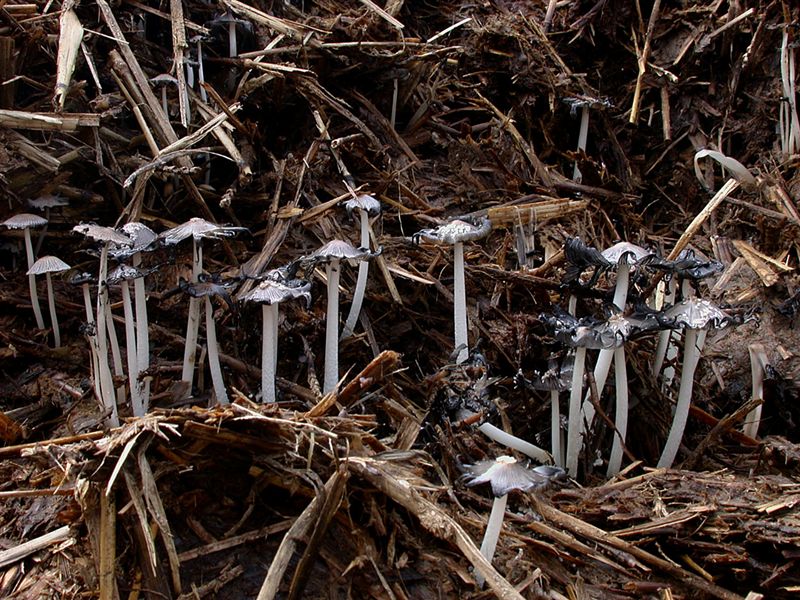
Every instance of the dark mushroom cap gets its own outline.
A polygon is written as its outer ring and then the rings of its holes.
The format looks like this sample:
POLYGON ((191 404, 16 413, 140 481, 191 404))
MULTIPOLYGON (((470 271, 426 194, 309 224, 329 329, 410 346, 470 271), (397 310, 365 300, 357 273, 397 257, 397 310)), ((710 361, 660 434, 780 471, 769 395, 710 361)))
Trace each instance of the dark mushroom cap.
POLYGON ((26 274, 29 275, 40 275, 48 273, 61 272, 68 270, 72 267, 59 258, 54 256, 43 256, 33 263, 33 264, 26 274))
POLYGON ((675 322, 674 318, 669 318, 659 313, 635 313, 626 317, 618 310, 612 309, 612 314, 605 320, 599 320, 589 316, 579 319, 556 306, 552 313, 541 314, 539 318, 553 333, 557 340, 571 347, 584 347, 590 349, 609 349, 619 347, 634 335, 651 330, 673 327, 675 322))
POLYGON ((86 272, 77 272, 69 279, 69 283, 75 285, 82 285, 92 283, 96 281, 95 277, 92 273, 86 272))
POLYGON ((100 242, 112 243, 118 246, 132 246, 132 241, 129 237, 113 228, 99 225, 92 223, 83 223, 73 227, 73 231, 91 239, 100 242))
POLYGON ((652 267, 687 279, 698 280, 714 275, 720 272, 725 268, 721 262, 711 259, 698 258, 692 249, 687 248, 682 251, 674 261, 670 261, 665 259, 657 259, 649 263, 652 267))
POLYGON ((348 213, 351 214, 355 210, 361 210, 366 211, 369 215, 374 216, 381 212, 381 204, 377 199, 370 195, 366 194, 362 194, 345 202, 344 205, 348 213))
POLYGON ((198 217, 195 217, 186 222, 161 233, 157 238, 165 245, 174 245, 190 237, 199 240, 205 238, 216 239, 228 237, 232 237, 242 231, 246 231, 246 228, 242 227, 227 226, 215 224, 198 217))
POLYGON ((720 328, 739 322, 736 318, 705 300, 693 297, 676 304, 663 312, 666 317, 674 320, 677 326, 685 327, 693 329, 702 329, 707 327, 720 328))
POLYGON ((307 307, 311 302, 311 283, 300 279, 293 279, 284 281, 267 278, 240 299, 246 302, 251 302, 271 305, 281 303, 288 300, 299 299, 305 299, 307 307))
POLYGON ((487 236, 491 230, 491 221, 487 218, 481 218, 476 225, 466 220, 459 219, 455 219, 445 224, 433 229, 424 229, 419 231, 412 236, 413 241, 418 242, 420 238, 434 243, 441 244, 453 245, 460 242, 474 241, 487 236))
POLYGON ((484 483, 490 483, 494 497, 501 497, 514 490, 527 491, 534 489, 543 489, 553 481, 565 478, 565 471, 559 467, 547 466, 542 466, 530 469, 512 457, 503 455, 496 458, 484 460, 466 467, 471 480, 467 485, 472 486, 484 483))
POLYGON ((40 216, 28 213, 20 213, 9 218, 1 223, 9 229, 23 229, 41 227, 48 223, 47 219, 40 216))

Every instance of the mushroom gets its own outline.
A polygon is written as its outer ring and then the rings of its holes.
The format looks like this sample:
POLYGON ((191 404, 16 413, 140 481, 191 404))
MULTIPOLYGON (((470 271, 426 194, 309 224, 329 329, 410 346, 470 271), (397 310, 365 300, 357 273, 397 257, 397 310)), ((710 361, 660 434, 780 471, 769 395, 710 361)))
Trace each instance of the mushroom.
POLYGON ((178 80, 173 76, 167 73, 163 73, 153 77, 149 81, 157 86, 161 88, 161 93, 162 107, 165 117, 169 119, 169 111, 167 99, 167 87, 170 85, 175 85, 178 89, 178 80))
MULTIPOLYGON (((346 202, 345 207, 348 213, 358 212, 360 220, 360 247, 365 248, 370 248, 370 239, 371 229, 368 217, 378 215, 381 210, 380 202, 370 195, 364 194, 346 202)), ((341 339, 345 339, 351 336, 353 332, 360 313, 365 293, 369 267, 369 262, 361 260, 359 266, 356 286, 354 291, 352 303, 341 334, 341 339)))
POLYGON ((79 272, 72 276, 69 281, 71 285, 80 285, 82 289, 86 314, 86 320, 88 327, 88 331, 87 336, 89 340, 92 363, 94 383, 95 388, 98 398, 102 403, 101 393, 102 387, 100 379, 101 375, 99 365, 99 353, 97 344, 96 327, 95 319, 93 310, 89 284, 95 282, 94 276, 87 272, 79 272))
POLYGON ((189 43, 196 43, 197 62, 198 70, 198 89, 202 102, 207 103, 208 101, 208 95, 204 85, 205 81, 202 44, 206 41, 206 36, 199 34, 189 38, 189 43))
MULTIPOLYGON (((108 259, 109 248, 112 243, 118 246, 132 245, 130 238, 113 228, 102 226, 92 223, 75 225, 73 231, 102 244, 98 280, 98 294, 96 315, 97 337, 101 389, 100 396, 105 408, 110 411, 109 419, 112 426, 119 426, 117 404, 114 400, 113 381, 108 360, 108 336, 112 336, 112 345, 116 335, 110 316, 107 285, 108 259), (112 328, 106 328, 110 321, 112 328)), ((114 358, 115 366, 118 376, 121 367, 117 348, 114 358)))
POLYGON ((125 323, 126 339, 126 350, 128 370, 129 385, 131 393, 131 404, 133 416, 137 417, 144 416, 147 411, 143 396, 143 386, 138 377, 142 370, 138 362, 139 356, 137 346, 137 339, 136 326, 131 298, 129 281, 136 281, 145 277, 146 273, 134 267, 126 265, 120 265, 108 275, 108 284, 119 284, 121 288, 125 323))
MULTIPOLYGON (((526 492, 535 489, 543 489, 554 481, 565 479, 566 475, 562 468, 546 465, 529 469, 510 456, 503 455, 496 458, 480 461, 473 465, 467 466, 467 471, 471 479, 468 485, 472 486, 490 482, 494 499, 480 551, 487 561, 492 562, 502 526, 509 492, 517 490, 526 492)), ((479 587, 483 587, 484 581, 480 575, 476 575, 476 581, 479 587)))
POLYGON ((707 332, 709 327, 721 328, 735 322, 734 318, 706 300, 691 298, 678 303, 664 312, 665 316, 674 319, 677 326, 684 327, 684 354, 677 402, 672 425, 657 467, 670 469, 677 454, 688 417, 692 394, 695 372, 701 355, 707 332))
POLYGON ((751 366, 752 390, 752 399, 761 399, 762 403, 749 412, 744 421, 743 433, 754 439, 757 436, 760 423, 764 397, 764 381, 765 371, 769 362, 764 345, 761 343, 753 343, 748 346, 751 366))
MULTIPOLYGON (((34 255, 31 238, 30 229, 41 227, 47 224, 47 219, 30 213, 21 213, 6 219, 2 224, 9 229, 23 229, 24 235, 28 269, 32 268, 34 261, 34 255)), ((37 292, 35 279, 35 275, 28 275, 29 288, 32 306, 36 320, 38 329, 44 329, 44 323, 37 292)))
POLYGON ((230 10, 226 10, 224 14, 210 21, 209 24, 213 26, 220 25, 227 26, 229 47, 229 57, 234 58, 238 56, 237 31, 237 27, 246 27, 250 24, 242 19, 236 18, 230 10))
MULTIPOLYGON (((197 282, 202 269, 202 240, 206 238, 217 239, 231 237, 242 231, 246 231, 244 227, 222 226, 212 223, 201 218, 195 217, 184 223, 161 233, 158 238, 165 246, 171 246, 191 237, 193 241, 193 282, 197 282)), ((200 306, 198 298, 191 296, 187 322, 186 343, 183 362, 182 381, 187 382, 190 390, 192 386, 196 355, 197 338, 199 332, 200 306)))
POLYGON ((338 342, 340 262, 345 260, 351 263, 362 260, 368 260, 380 253, 380 249, 374 253, 365 248, 356 248, 347 242, 340 240, 332 240, 308 256, 300 259, 299 264, 306 268, 322 263, 326 263, 327 294, 325 359, 323 393, 327 394, 334 390, 339 379, 338 364, 338 342))
MULTIPOLYGON (((68 199, 54 194, 46 194, 34 199, 27 200, 26 204, 31 208, 44 211, 44 217, 49 223, 51 208, 58 208, 70 205, 68 199)), ((35 254, 39 253, 49 225, 45 224, 37 240, 35 254)))
POLYGON ((275 383, 276 375, 279 309, 280 303, 293 299, 304 298, 308 307, 311 301, 311 284, 303 280, 286 277, 282 270, 272 270, 259 285, 242 297, 242 301, 262 304, 262 354, 261 397, 263 402, 271 403, 276 401, 275 383))
POLYGON ((413 241, 418 242, 420 238, 438 244, 448 244, 453 246, 454 256, 454 327, 455 349, 458 353, 456 362, 461 363, 465 361, 469 354, 464 259, 463 248, 464 242, 473 241, 486 237, 491 232, 491 221, 487 218, 483 218, 476 224, 460 219, 455 219, 435 229, 422 229, 411 237, 413 241))
POLYGON ((53 328, 54 340, 54 346, 58 349, 61 345, 60 331, 57 316, 51 276, 52 273, 61 272, 71 269, 70 265, 55 256, 44 256, 36 261, 27 272, 28 276, 33 276, 45 274, 46 276, 49 309, 53 328))

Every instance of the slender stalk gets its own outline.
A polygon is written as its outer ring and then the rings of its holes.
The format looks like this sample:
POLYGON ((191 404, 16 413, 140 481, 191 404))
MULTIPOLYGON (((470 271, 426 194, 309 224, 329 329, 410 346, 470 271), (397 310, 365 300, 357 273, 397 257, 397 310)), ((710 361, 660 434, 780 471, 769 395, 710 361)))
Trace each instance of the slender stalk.
MULTIPOLYGON (((492 508, 483 540, 481 545, 480 552, 490 564, 494 555, 501 530, 507 504, 508 495, 506 494, 498 498, 495 498, 493 503, 492 508)), ((476 582, 479 587, 483 587, 485 580, 480 574, 476 574, 476 582)))
POLYGON ((132 413, 134 417, 144 416, 145 412, 141 396, 141 387, 136 379, 139 371, 137 352, 136 325, 134 322, 133 309, 130 291, 130 287, 128 281, 122 280, 120 284, 121 289, 125 322, 126 340, 126 355, 127 361, 132 413))
POLYGON ((323 394, 327 394, 334 390, 339 378, 338 367, 338 336, 339 300, 340 260, 334 259, 327 264, 326 271, 328 283, 327 288, 328 297, 327 302, 326 335, 326 341, 323 394))
POLYGON ((563 467, 562 440, 560 425, 560 413, 559 400, 560 392, 555 389, 550 391, 551 401, 551 453, 553 457, 553 461, 556 466, 563 467))
POLYGON ((467 360, 469 355, 468 340, 468 332, 466 298, 464 265, 463 242, 456 242, 454 245, 454 326, 455 348, 463 346, 457 355, 456 363, 461 363, 467 360))
POLYGON ((577 347, 575 354, 568 415, 568 430, 566 462, 566 469, 571 477, 576 477, 578 469, 578 457, 580 449, 581 434, 583 430, 581 426, 581 402, 586 351, 586 347, 577 347))
POLYGON ((61 345, 60 331, 57 316, 51 275, 48 271, 46 274, 46 280, 50 315, 53 329, 54 339, 54 347, 58 349, 61 345))
MULTIPOLYGON (((585 151, 588 138, 589 114, 590 108, 588 104, 583 104, 581 111, 581 119, 579 133, 578 145, 577 147, 578 151, 585 151)), ((577 160, 574 166, 572 179, 578 183, 582 182, 582 175, 577 160)))
MULTIPOLYGON (((110 303, 106 302, 105 308, 106 328, 113 361, 114 371, 114 376, 121 380, 125 378, 124 370, 119 343, 110 303)), ((117 406, 119 406, 125 403, 126 396, 125 385, 121 384, 116 389, 117 406)))
POLYGON ((624 345, 615 349, 614 354, 616 397, 615 432, 607 470, 607 476, 612 477, 619 473, 623 456, 623 447, 626 437, 628 421, 629 401, 625 350, 624 345))
MULTIPOLYGON (((652 372, 655 379, 659 376, 669 347, 674 347, 672 330, 667 329, 659 332, 659 336, 657 346, 654 355, 652 372)), ((674 304, 677 287, 677 277, 672 277, 669 282, 669 287, 667 292, 664 296, 663 304, 674 304)), ((674 370, 673 370, 670 380, 674 377, 674 370)), ((660 306, 656 306, 655 309, 660 309, 660 306)), ((665 372, 665 381, 666 379, 666 370, 665 372)))
MULTIPOLYGON (((136 380, 141 389, 141 396, 143 414, 146 414, 149 408, 150 384, 150 379, 141 375, 149 369, 150 356, 149 351, 149 333, 146 291, 144 277, 139 277, 134 280, 135 317, 136 329, 136 347, 138 372, 136 374, 136 380)), ((141 256, 138 252, 132 259, 133 266, 138 268, 141 263, 141 256)))
MULTIPOLYGON (((369 268, 369 261, 359 260, 357 281, 348 315, 341 335, 341 339, 345 339, 351 336, 353 332, 360 313, 364 298, 369 268)), ((360 246, 363 248, 369 248, 370 239, 369 230, 369 216, 366 210, 359 209, 361 225, 360 236, 360 246)))
POLYGON ((754 439, 757 436, 760 423, 764 396, 764 384, 765 366, 768 362, 764 346, 760 342, 748 345, 751 367, 752 391, 752 399, 762 399, 762 404, 750 411, 744 421, 743 433, 754 439))
POLYGON ((108 360, 108 344, 106 328, 106 317, 108 301, 108 294, 106 282, 107 274, 107 265, 108 245, 107 241, 103 246, 101 253, 98 280, 97 312, 96 325, 96 337, 97 341, 100 389, 99 394, 105 409, 110 411, 109 422, 112 427, 120 426, 116 401, 114 393, 113 380, 108 360))
POLYGON ((206 295, 205 300, 206 324, 206 332, 209 366, 216 399, 219 404, 230 404, 225 387, 219 357, 219 353, 214 319, 213 314, 213 307, 210 298, 206 295))
MULTIPOLYGON (((182 381, 188 382, 190 391, 192 386, 196 360, 197 341, 199 332, 200 312, 200 299, 196 298, 190 297, 189 309, 187 322, 186 341, 183 364, 182 381)), ((197 283, 198 277, 202 271, 203 254, 202 253, 202 241, 193 238, 193 265, 192 282, 197 283)))
POLYGON ((275 389, 277 346, 275 339, 278 323, 279 303, 272 304, 262 304, 262 379, 261 383, 262 395, 262 401, 265 403, 272 403, 276 401, 276 393, 275 389))
POLYGON ((658 464, 658 468, 670 468, 673 463, 678 452, 688 418, 694 380, 694 376, 700 357, 705 336, 705 331, 686 327, 684 331, 684 356, 678 398, 673 421, 665 446, 658 464))
MULTIPOLYGON (((89 341, 92 366, 94 388, 98 399, 102 401, 102 390, 98 355, 96 330, 93 334, 88 336, 89 341)), ((81 285, 83 293, 87 322, 90 328, 93 328, 95 321, 92 309, 92 304, 88 282, 81 285)))
POLYGON ((229 43, 229 57, 233 58, 238 56, 238 54, 236 24, 233 20, 228 23, 229 43))
POLYGON ((551 462, 551 458, 546 451, 501 429, 490 423, 483 423, 478 426, 478 430, 492 440, 496 442, 518 451, 542 463, 547 463, 551 462))
MULTIPOLYGON (((39 301, 35 275, 31 274, 28 278, 31 301, 38 329, 44 329, 45 327, 40 305, 39 301)), ((24 230, 24 236, 28 266, 29 271, 34 263, 34 256, 30 230, 27 226, 24 230)))

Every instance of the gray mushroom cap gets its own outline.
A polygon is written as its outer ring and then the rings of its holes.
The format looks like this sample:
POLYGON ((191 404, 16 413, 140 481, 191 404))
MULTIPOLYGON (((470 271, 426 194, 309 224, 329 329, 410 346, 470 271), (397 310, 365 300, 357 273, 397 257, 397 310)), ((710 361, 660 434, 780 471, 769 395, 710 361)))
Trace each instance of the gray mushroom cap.
POLYGON ((170 84, 178 85, 178 80, 173 76, 167 73, 163 73, 153 77, 148 80, 152 83, 165 85, 170 84))
POLYGON ((92 283, 96 281, 96 277, 92 274, 88 272, 77 272, 69 279, 69 283, 73 285, 80 285, 92 283))
POLYGON ((343 240, 332 240, 321 247, 309 255, 300 259, 300 263, 305 266, 330 262, 334 260, 346 260, 352 263, 359 261, 368 260, 380 254, 380 248, 375 254, 364 248, 356 248, 348 242, 343 240))
POLYGON ((694 329, 702 329, 707 327, 722 328, 735 322, 735 318, 709 302, 705 300, 693 297, 676 304, 665 311, 664 312, 665 317, 674 319, 676 325, 694 329))
POLYGON ((217 239, 228 237, 232 237, 242 231, 246 231, 246 228, 242 227, 227 226, 215 224, 198 217, 195 217, 186 222, 161 233, 158 237, 164 245, 174 245, 190 237, 199 240, 204 238, 217 239))
POLYGON ((653 253, 637 245, 627 242, 619 242, 600 253, 607 261, 613 265, 625 264, 630 265, 634 265, 638 264, 647 258, 655 256, 653 253))
POLYGON ((474 241, 487 236, 491 230, 491 221, 487 218, 483 218, 476 224, 460 219, 455 219, 445 224, 433 229, 422 229, 411 237, 416 240, 421 238, 434 243, 453 245, 460 242, 474 241))
POLYGON ((9 218, 1 223, 9 229, 21 229, 41 227, 48 223, 48 220, 38 215, 27 213, 20 213, 9 218))
POLYGON ((280 281, 268 278, 263 281, 248 293, 242 297, 243 301, 270 305, 274 304, 278 304, 288 300, 299 299, 305 299, 307 307, 311 301, 311 283, 303 280, 297 279, 286 281, 280 281))
POLYGON ((121 282, 122 281, 129 281, 146 276, 147 272, 129 265, 121 264, 108 274, 107 278, 107 282, 113 285, 121 282))
POLYGON ((349 215, 355 210, 361 210, 366 211, 369 215, 374 216, 381 212, 381 204, 377 199, 370 195, 366 194, 362 194, 355 198, 349 200, 343 203, 349 215))
POLYGON ((96 241, 101 242, 113 243, 118 246, 132 246, 132 241, 129 237, 113 228, 105 226, 101 226, 93 223, 86 224, 82 223, 73 227, 73 231, 96 241))
POLYGON ((472 479, 467 485, 472 486, 484 483, 490 483, 494 497, 501 497, 514 490, 525 491, 545 488, 553 481, 565 478, 566 474, 564 470, 558 467, 548 466, 541 466, 530 469, 512 457, 503 455, 496 458, 484 460, 472 465, 467 466, 467 472, 472 479))
POLYGON ((118 229, 131 240, 131 244, 126 246, 112 243, 109 251, 109 255, 118 260, 124 260, 137 253, 145 251, 151 248, 157 239, 158 236, 148 227, 142 223, 138 222, 131 222, 125 224, 118 229))
POLYGON ((53 208, 66 206, 70 205, 68 199, 61 196, 51 194, 47 194, 34 199, 27 200, 27 205, 32 208, 39 210, 43 210, 49 208, 53 208))
POLYGON ((42 275, 47 273, 62 272, 70 269, 70 266, 59 258, 54 256, 44 256, 35 261, 26 274, 29 275, 42 275))

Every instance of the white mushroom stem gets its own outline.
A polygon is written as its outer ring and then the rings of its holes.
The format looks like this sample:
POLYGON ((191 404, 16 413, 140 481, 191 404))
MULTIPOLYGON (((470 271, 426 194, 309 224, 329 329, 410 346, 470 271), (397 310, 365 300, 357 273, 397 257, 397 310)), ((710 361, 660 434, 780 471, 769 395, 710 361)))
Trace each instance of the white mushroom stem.
POLYGON ((478 426, 478 430, 492 440, 503 445, 518 451, 528 456, 541 463, 548 463, 552 462, 551 456, 544 450, 489 423, 483 423, 478 426))
POLYGON ((454 246, 454 326, 455 348, 461 347, 455 363, 461 363, 467 360, 469 355, 468 340, 467 310, 466 303, 464 256, 463 242, 455 242, 454 246))
POLYGON ((237 35, 236 29, 236 25, 235 21, 231 20, 228 24, 229 42, 229 57, 234 58, 238 56, 237 35))
POLYGON ((327 294, 326 341, 324 375, 323 393, 327 394, 334 390, 339 378, 338 367, 338 335, 339 299, 340 259, 332 259, 326 267, 327 285, 327 294))
MULTIPOLYGON (((99 365, 96 331, 93 335, 89 335, 90 351, 91 356, 94 385, 99 399, 101 399, 101 375, 99 365)), ((91 329, 95 322, 94 315, 92 309, 92 304, 88 282, 81 285, 84 299, 87 322, 91 329)))
POLYGON ((136 326, 134 322, 133 309, 131 298, 130 289, 128 281, 122 280, 120 284, 121 289, 125 322, 126 340, 126 353, 132 412, 134 417, 139 417, 145 415, 141 394, 141 387, 137 379, 139 371, 137 351, 136 326))
POLYGON ((626 438, 628 421, 629 401, 626 361, 624 346, 614 349, 615 380, 616 392, 615 432, 607 470, 607 476, 612 477, 619 473, 621 467, 623 455, 623 448, 626 438))
MULTIPOLYGON (((43 318, 39 302, 35 275, 32 274, 28 276, 31 301, 38 329, 44 329, 45 327, 43 318)), ((31 238, 30 229, 26 227, 24 230, 24 236, 28 269, 30 270, 34 262, 34 256, 31 238)))
POLYGON ((206 324, 206 333, 209 364, 214 391, 218 404, 229 404, 229 400, 226 392, 221 369, 215 324, 213 314, 213 307, 210 298, 206 295, 205 300, 206 324))
POLYGON ((756 407, 749 413, 745 419, 743 429, 743 433, 754 439, 757 436, 760 423, 763 404, 765 367, 768 361, 764 345, 760 343, 753 343, 748 346, 751 366, 752 388, 752 399, 761 399, 763 403, 756 407))
POLYGON ((560 414, 559 399, 560 393, 556 388, 550 392, 551 400, 551 452, 555 466, 563 467, 562 440, 560 425, 560 414))
POLYGON ((54 339, 54 347, 58 349, 61 345, 60 331, 56 311, 54 295, 53 291, 51 274, 48 272, 46 275, 46 280, 50 315, 53 329, 54 339))
POLYGON ((205 83, 204 68, 202 44, 202 41, 198 40, 197 45, 198 71, 198 77, 199 91, 202 102, 207 103, 208 101, 208 95, 204 86, 202 85, 205 83))
POLYGON ((581 422, 581 404, 586 351, 586 347, 577 347, 575 353, 570 398, 569 403, 567 448, 565 462, 567 471, 570 477, 576 477, 578 469, 578 458, 582 431, 581 422))
MULTIPOLYGON (((138 277, 134 281, 135 320, 136 324, 137 370, 136 379, 141 389, 141 397, 143 414, 146 414, 149 408, 150 382, 149 378, 142 378, 142 373, 149 369, 149 332, 145 283, 144 277, 138 277)), ((139 268, 142 258, 138 252, 132 259, 133 266, 139 268)))
POLYGON ((101 253, 98 280, 98 289, 96 331, 100 387, 99 395, 105 409, 110 411, 109 422, 112 427, 119 426, 119 420, 116 400, 114 394, 113 380, 108 360, 108 345, 106 327, 106 316, 108 301, 108 293, 106 284, 108 245, 107 241, 103 246, 101 253))
MULTIPOLYGON (((484 537, 479 551, 490 564, 494 555, 504 519, 508 496, 507 494, 500 497, 495 497, 484 537)), ((480 574, 476 574, 476 582, 479 587, 483 587, 485 580, 480 574)))
MULTIPOLYGON (((588 104, 583 104, 581 111, 581 118, 577 148, 579 152, 585 151, 588 139, 589 114, 590 108, 588 104)), ((582 181, 582 174, 576 160, 574 167, 572 179, 579 183, 582 181)))
MULTIPOLYGON (((599 352, 593 373, 599 400, 602 395, 608 377, 615 352, 615 348, 603 348, 599 352)), ((623 261, 618 266, 613 304, 622 311, 624 311, 629 287, 630 271, 630 265, 623 261)), ((590 391, 587 391, 582 407, 583 414, 579 426, 582 432, 584 427, 589 427, 594 420, 595 412, 594 405, 591 401, 590 391)))
POLYGON ((262 402, 267 403, 272 403, 276 401, 276 392, 275 387, 276 371, 277 343, 275 336, 278 327, 279 303, 269 304, 262 304, 262 377, 261 382, 262 398, 262 402))
MULTIPOLYGON (((364 298, 369 268, 369 261, 363 260, 359 261, 357 281, 353 296, 352 303, 341 334, 341 339, 345 339, 351 336, 353 332, 360 313, 364 298)), ((370 238, 368 211, 359 209, 361 226, 360 237, 360 246, 363 248, 369 248, 370 238)))
MULTIPOLYGON (((657 346, 654 355, 652 373, 656 379, 659 375, 664 363, 668 348, 674 348, 674 338, 672 330, 667 329, 659 332, 659 336, 657 346)), ((669 282, 668 290, 663 299, 663 304, 670 305, 674 303, 677 286, 677 277, 672 277, 669 282)), ((670 382, 674 374, 674 368, 669 378, 670 382)), ((663 307, 656 304, 655 308, 658 310, 663 307)), ((666 384, 667 374, 665 370, 665 382, 666 384)))
POLYGON ((673 463, 678 452, 688 418, 689 409, 691 401, 694 380, 694 376, 700 357, 705 338, 705 329, 700 330, 687 327, 684 331, 684 356, 678 398, 672 425, 663 451, 658 463, 658 468, 670 468, 673 463))
MULTIPOLYGON (((196 361, 196 352, 200 318, 200 298, 190 297, 187 323, 186 340, 184 355, 182 375, 182 381, 188 382, 190 390, 192 385, 196 361)), ((202 271, 203 254, 202 253, 202 242, 193 238, 193 264, 192 283, 197 283, 199 275, 202 271)))
MULTIPOLYGON (((124 377, 124 370, 119 343, 110 304, 107 300, 105 307, 106 326, 111 353, 113 361, 114 371, 115 376, 122 380, 124 377)), ((116 395, 118 406, 124 404, 126 395, 124 383, 117 387, 116 395)))

